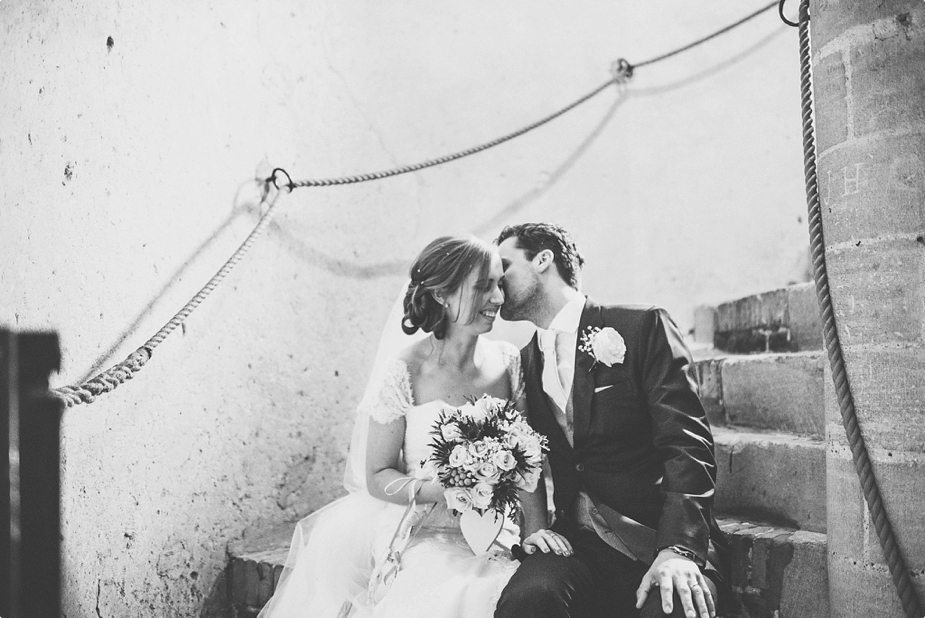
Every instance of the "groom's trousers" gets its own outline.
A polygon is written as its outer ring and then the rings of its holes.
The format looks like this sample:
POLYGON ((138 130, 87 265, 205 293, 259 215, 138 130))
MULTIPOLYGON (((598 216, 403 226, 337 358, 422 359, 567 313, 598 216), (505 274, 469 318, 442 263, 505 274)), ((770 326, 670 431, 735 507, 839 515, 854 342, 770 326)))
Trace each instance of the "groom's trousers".
MULTIPOLYGON (((538 552, 526 557, 502 593, 494 618, 568 617, 573 618, 626 618, 637 616, 648 618, 663 617, 659 590, 653 587, 641 611, 635 609, 637 589, 649 566, 630 558, 606 544, 593 530, 573 529, 564 533, 574 548, 574 555, 567 557, 538 552)), ((679 596, 675 594, 671 616, 684 617, 684 612, 679 596)), ((706 580, 714 599, 717 599, 717 588, 707 572, 706 580)))

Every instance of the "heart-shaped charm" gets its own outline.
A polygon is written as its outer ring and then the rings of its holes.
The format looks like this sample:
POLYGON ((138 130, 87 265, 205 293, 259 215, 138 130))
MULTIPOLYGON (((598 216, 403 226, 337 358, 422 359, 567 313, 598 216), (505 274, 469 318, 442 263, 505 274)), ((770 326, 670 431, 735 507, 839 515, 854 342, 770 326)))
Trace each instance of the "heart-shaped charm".
POLYGON ((498 536, 503 526, 503 515, 494 510, 487 510, 482 516, 474 510, 466 510, 460 517, 460 528, 464 537, 472 550, 477 556, 486 552, 498 536))

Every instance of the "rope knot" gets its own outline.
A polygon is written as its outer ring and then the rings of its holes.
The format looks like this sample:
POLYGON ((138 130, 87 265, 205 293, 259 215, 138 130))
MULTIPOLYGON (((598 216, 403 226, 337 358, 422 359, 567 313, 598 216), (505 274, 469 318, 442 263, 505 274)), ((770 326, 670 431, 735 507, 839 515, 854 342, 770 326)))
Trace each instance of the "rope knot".
POLYGON ((295 186, 288 172, 281 168, 276 168, 271 172, 271 176, 266 180, 267 184, 272 184, 278 191, 291 192, 295 186), (285 183, 280 183, 280 176, 284 176, 286 181, 285 183))
POLYGON ((620 58, 611 64, 611 73, 614 79, 619 83, 632 78, 634 70, 634 66, 624 58, 620 58))

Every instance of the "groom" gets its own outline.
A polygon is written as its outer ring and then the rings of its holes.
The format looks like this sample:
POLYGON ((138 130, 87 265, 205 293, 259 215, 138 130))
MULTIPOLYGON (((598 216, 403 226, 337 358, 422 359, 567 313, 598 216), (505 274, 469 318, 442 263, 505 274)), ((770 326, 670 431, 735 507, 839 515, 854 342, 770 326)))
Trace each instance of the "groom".
MULTIPOLYGON (((549 437, 549 461, 554 483, 555 521, 552 528, 570 541, 572 551, 563 554, 538 552, 526 557, 500 597, 496 618, 552 616, 714 616, 720 575, 716 549, 725 550, 725 543, 712 514, 716 470, 712 434, 688 370, 692 360, 675 323, 663 309, 597 305, 578 291, 582 258, 568 233, 557 226, 539 223, 504 228, 497 240, 504 269, 502 317, 508 320, 530 320, 538 332, 522 352, 529 420, 535 429, 549 437)), ((536 531, 526 528, 524 537, 536 531)))

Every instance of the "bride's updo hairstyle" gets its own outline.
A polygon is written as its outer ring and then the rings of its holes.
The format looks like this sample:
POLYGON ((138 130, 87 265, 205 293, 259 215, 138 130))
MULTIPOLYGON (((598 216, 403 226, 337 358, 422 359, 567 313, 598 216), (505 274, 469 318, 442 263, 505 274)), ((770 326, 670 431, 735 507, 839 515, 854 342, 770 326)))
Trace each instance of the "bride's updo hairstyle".
MULTIPOLYGON (((445 336, 450 318, 445 307, 438 301, 435 294, 445 299, 457 290, 473 270, 479 269, 481 279, 488 276, 492 255, 492 246, 473 236, 450 237, 444 236, 436 239, 427 245, 413 262, 410 271, 410 280, 404 300, 404 316, 402 320, 402 329, 407 334, 413 334, 419 329, 427 333, 433 333, 438 340, 445 336)), ((473 302, 466 323, 471 322, 479 308, 473 302)), ((461 307, 457 307, 452 320, 457 321, 460 317, 461 307)))

